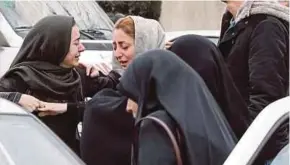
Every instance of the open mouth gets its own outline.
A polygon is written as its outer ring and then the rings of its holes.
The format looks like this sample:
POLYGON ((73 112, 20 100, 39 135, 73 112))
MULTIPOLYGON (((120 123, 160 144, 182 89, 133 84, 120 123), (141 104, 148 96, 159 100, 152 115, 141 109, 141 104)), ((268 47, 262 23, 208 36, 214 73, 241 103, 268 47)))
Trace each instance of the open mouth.
POLYGON ((74 57, 77 59, 79 59, 80 55, 78 55, 74 57))
POLYGON ((120 61, 120 65, 124 67, 127 66, 127 61, 120 61))

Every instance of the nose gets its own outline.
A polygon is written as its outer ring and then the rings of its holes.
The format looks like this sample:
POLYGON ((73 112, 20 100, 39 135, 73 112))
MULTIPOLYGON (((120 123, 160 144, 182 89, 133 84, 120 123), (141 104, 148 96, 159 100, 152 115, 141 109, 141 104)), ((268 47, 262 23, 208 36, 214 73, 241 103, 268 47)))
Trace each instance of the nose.
POLYGON ((114 54, 116 58, 118 58, 122 57, 122 53, 120 49, 118 48, 117 47, 114 51, 114 54))
POLYGON ((79 52, 81 52, 85 51, 85 48, 83 44, 81 43, 80 42, 79 46, 78 50, 79 48, 79 52))

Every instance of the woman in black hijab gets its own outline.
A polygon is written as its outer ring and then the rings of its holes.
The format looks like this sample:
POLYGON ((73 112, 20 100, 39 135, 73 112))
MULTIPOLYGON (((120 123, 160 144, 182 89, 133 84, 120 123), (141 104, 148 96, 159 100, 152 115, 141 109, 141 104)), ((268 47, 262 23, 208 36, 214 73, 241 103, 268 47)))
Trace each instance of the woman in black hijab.
POLYGON ((34 106, 34 108, 45 110, 56 110, 62 108, 63 113, 55 116, 47 116, 39 118, 50 128, 70 147, 77 152, 79 147, 76 140, 76 131, 77 125, 84 109, 84 97, 88 97, 93 95, 99 90, 103 88, 114 88, 118 82, 119 75, 113 71, 106 77, 97 77, 93 79, 86 76, 85 70, 75 69, 78 64, 80 53, 85 50, 79 39, 79 32, 73 17, 63 16, 49 16, 40 20, 27 35, 19 51, 10 68, 5 75, 1 78, 0 85, 0 91, 6 95, 9 100, 18 103, 21 101, 22 96, 30 95, 40 100, 44 107, 34 106))
MULTIPOLYGON (((152 114, 157 115, 164 114, 168 115, 172 125, 175 125, 175 129, 178 129, 181 135, 181 148, 184 164, 191 165, 197 164, 204 165, 221 165, 225 160, 235 145, 235 140, 234 135, 215 100, 206 86, 204 82, 194 70, 174 54, 168 51, 162 50, 153 50, 142 54, 131 63, 121 79, 117 89, 124 95, 135 101, 139 105, 136 121, 148 115, 152 114)), ((134 157, 138 165, 152 165, 159 164, 170 165, 176 164, 176 162, 172 145, 163 131, 157 126, 150 122, 146 122, 141 127, 137 139, 139 145, 134 147, 134 157)))
POLYGON ((196 71, 202 77, 210 91, 219 105, 221 109, 224 113, 230 125, 238 138, 239 140, 249 126, 249 119, 247 106, 244 102, 241 96, 235 86, 224 61, 217 47, 209 40, 201 36, 195 35, 185 35, 175 39, 175 40, 169 50, 173 52, 177 55, 196 71))

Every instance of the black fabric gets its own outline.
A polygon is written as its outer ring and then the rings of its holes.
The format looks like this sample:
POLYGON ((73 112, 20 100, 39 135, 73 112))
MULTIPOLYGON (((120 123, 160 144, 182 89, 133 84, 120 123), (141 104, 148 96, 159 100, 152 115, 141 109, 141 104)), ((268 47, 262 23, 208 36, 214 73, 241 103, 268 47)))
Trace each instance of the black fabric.
POLYGON ((45 61, 57 65, 59 65, 64 59, 69 50, 70 46, 71 36, 71 32, 72 28, 75 23, 73 17, 65 16, 56 15, 52 16, 48 16, 44 18, 37 22, 27 35, 24 40, 19 52, 13 61, 10 68, 14 66, 19 63, 27 61, 45 61))
POLYGON ((93 165, 97 164, 106 165, 129 165, 131 156, 131 147, 134 122, 132 115, 126 112, 127 98, 116 91, 112 89, 103 89, 94 96, 87 104, 84 116, 81 140, 81 157, 87 165, 93 165))
MULTIPOLYGON (((153 50, 142 54, 135 59, 128 67, 121 79, 117 89, 123 94, 137 102, 139 107, 136 120, 158 110, 163 110, 167 112, 177 124, 181 132, 185 145, 183 152, 186 164, 191 165, 197 164, 208 165, 221 165, 225 160, 235 145, 235 136, 227 122, 215 100, 209 91, 201 77, 188 65, 171 52, 164 50, 153 50)), ((153 154, 163 156, 167 151, 156 153, 153 149, 150 155, 137 156, 143 159, 138 161, 142 165, 149 165, 153 154)), ((157 146, 163 144, 157 144, 154 140, 149 143, 151 143, 157 146)), ((139 136, 139 143, 145 143, 139 136)), ((143 148, 139 148, 138 153, 142 153, 143 148)), ((166 148, 161 146, 159 148, 166 148)))
POLYGON ((209 40, 204 37, 196 35, 186 35, 180 37, 176 39, 172 45, 169 50, 173 52, 186 62, 189 65, 202 77, 210 91, 214 97, 224 113, 230 125, 238 138, 240 138, 246 130, 248 126, 249 122, 246 120, 249 118, 247 106, 243 99, 239 93, 235 86, 221 54, 217 47, 209 40))
MULTIPOLYGON (((222 24, 221 35, 218 47, 222 53, 235 84, 247 105, 250 115, 250 121, 254 120, 257 115, 268 105, 273 102, 288 95, 289 83, 289 23, 274 17, 262 14, 253 15, 242 20, 229 29, 229 21, 232 17, 228 11, 224 16, 222 24)), ((278 136, 271 139, 263 154, 262 159, 267 160, 272 159, 288 141, 289 127, 286 125, 280 130, 281 134, 275 134, 278 136)))

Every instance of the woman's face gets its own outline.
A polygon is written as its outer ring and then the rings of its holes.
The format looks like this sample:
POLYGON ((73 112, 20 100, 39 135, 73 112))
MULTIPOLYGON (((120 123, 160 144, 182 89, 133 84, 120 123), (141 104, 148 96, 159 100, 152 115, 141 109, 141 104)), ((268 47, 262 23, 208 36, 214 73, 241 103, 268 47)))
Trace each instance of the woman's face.
POLYGON ((79 63, 80 53, 84 51, 86 49, 80 41, 80 36, 79 29, 76 25, 72 27, 71 37, 70 48, 68 53, 63 61, 63 62, 59 65, 65 68, 70 68, 78 66, 79 63))
POLYGON ((115 29, 113 33, 113 51, 114 55, 122 67, 125 68, 129 65, 135 55, 134 44, 134 39, 123 31, 122 29, 115 29))

